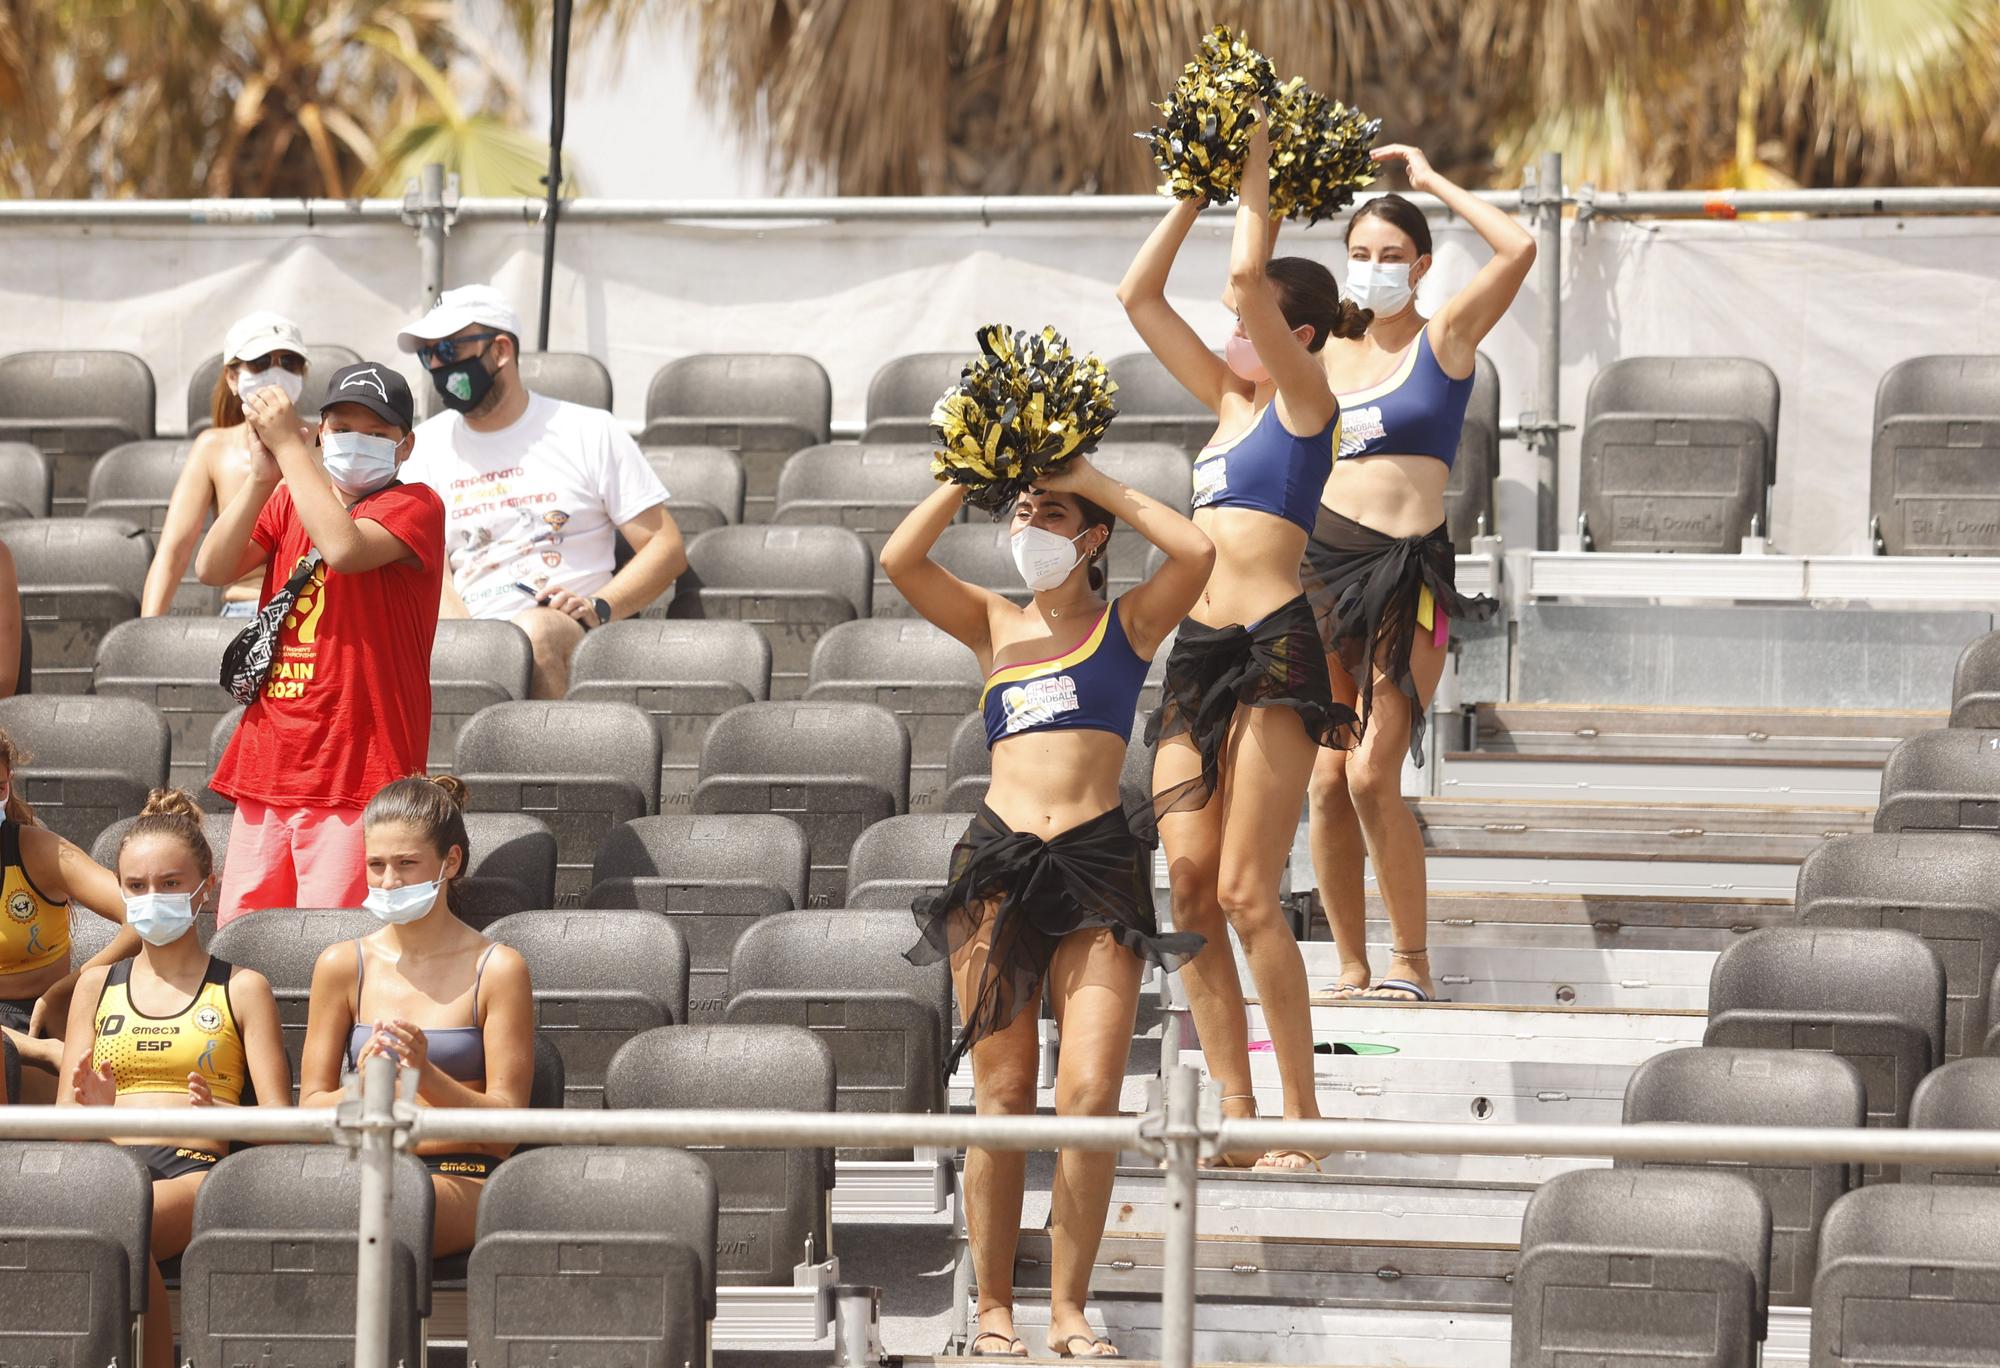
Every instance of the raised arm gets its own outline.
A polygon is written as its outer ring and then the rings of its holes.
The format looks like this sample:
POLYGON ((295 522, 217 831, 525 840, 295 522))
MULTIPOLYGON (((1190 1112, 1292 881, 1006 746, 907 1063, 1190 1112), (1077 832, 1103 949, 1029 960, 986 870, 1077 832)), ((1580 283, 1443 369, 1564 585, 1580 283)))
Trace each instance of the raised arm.
POLYGON ((249 477, 220 511, 197 550, 195 562, 197 577, 203 584, 218 588, 232 583, 265 563, 269 551, 252 538, 260 514, 283 478, 276 462, 253 430, 248 435, 251 467, 249 477))
POLYGON ((1038 487, 1053 492, 1066 492, 1090 500, 1139 532, 1166 555, 1166 562, 1151 578, 1122 596, 1121 621, 1135 652, 1148 659, 1195 605, 1207 583, 1216 553, 1208 537, 1178 512, 1102 472, 1080 455, 1042 481, 1038 487))
POLYGON ((1432 351, 1449 376, 1471 375, 1479 345, 1511 305, 1537 257, 1534 236, 1511 216, 1460 187, 1433 169, 1422 151, 1404 144, 1376 148, 1370 155, 1375 162, 1402 160, 1412 190, 1436 197, 1478 232, 1494 253, 1469 284, 1451 297, 1428 322, 1432 351))
POLYGON ((1288 429, 1302 435, 1317 433, 1331 421, 1337 408, 1319 356, 1310 353, 1286 321, 1267 273, 1274 236, 1269 227, 1269 160, 1268 119, 1255 125, 1243 170, 1231 257, 1230 284, 1239 318, 1261 362, 1277 385, 1281 417, 1288 419, 1288 429))
POLYGON ((366 517, 356 518, 340 500, 309 447, 292 403, 281 391, 271 388, 256 392, 246 406, 246 417, 282 472, 302 526, 330 570, 344 574, 364 573, 398 561, 417 559, 415 551, 384 526, 366 517))
POLYGON ((930 558, 938 537, 955 519, 964 501, 964 486, 946 482, 905 518, 881 550, 879 561, 887 577, 917 613, 970 648, 984 665, 991 660, 992 650, 989 611, 999 597, 986 589, 963 582, 930 558))
POLYGON ((144 584, 141 606, 141 617, 164 616, 170 611, 175 592, 193 557, 200 538, 202 522, 215 498, 215 485, 210 470, 213 449, 224 440, 212 428, 196 439, 177 477, 163 521, 158 546, 144 584))
POLYGON ((1164 292, 1177 253, 1200 211, 1200 202, 1177 200, 1141 247, 1117 290, 1118 299, 1149 349, 1187 390, 1211 410, 1219 412, 1221 397, 1232 382, 1226 365, 1169 303, 1164 292))

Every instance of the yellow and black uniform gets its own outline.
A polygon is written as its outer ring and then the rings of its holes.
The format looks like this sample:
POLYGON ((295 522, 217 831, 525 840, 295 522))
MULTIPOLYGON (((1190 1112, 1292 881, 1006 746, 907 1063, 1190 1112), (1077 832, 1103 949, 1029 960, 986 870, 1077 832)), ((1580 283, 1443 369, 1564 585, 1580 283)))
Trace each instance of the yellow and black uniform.
MULTIPOLYGON (((36 970, 67 961, 70 946, 68 902, 49 898, 37 888, 23 865, 19 824, 11 820, 0 821, 0 974, 14 974, 36 970)), ((26 1031, 33 1000, 17 1003, 0 1000, 0 1023, 26 1031)))
MULTIPOLYGON (((211 955, 201 985, 186 1006, 170 1016, 154 1017, 138 1011, 131 998, 129 983, 133 960, 112 965, 99 999, 95 1015, 94 1064, 111 1068, 118 1095, 153 1093, 185 1094, 190 1073, 203 1075, 217 1104, 238 1105, 248 1084, 247 1058, 227 992, 232 965, 211 955)), ((158 1179, 211 1168, 221 1154, 188 1147, 134 1146, 158 1179)))

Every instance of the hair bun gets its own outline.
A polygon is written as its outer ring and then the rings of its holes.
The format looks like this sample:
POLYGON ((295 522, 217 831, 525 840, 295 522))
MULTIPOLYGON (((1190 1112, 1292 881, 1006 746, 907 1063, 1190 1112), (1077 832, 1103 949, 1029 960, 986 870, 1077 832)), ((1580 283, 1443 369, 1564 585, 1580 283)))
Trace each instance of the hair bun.
POLYGON ((184 790, 172 787, 151 789, 140 816, 164 816, 185 818, 200 824, 204 816, 197 799, 184 790))
POLYGON ((428 781, 443 791, 460 811, 464 811, 468 804, 469 790, 462 780, 450 774, 430 776, 428 781))

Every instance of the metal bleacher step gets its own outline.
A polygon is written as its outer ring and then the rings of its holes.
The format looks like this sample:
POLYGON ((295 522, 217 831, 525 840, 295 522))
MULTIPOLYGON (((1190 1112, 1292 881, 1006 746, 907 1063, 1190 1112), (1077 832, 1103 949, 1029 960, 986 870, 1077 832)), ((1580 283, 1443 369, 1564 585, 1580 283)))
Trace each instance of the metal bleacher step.
MULTIPOLYGON (((1521 945, 1510 928, 1465 928, 1448 940, 1440 938, 1430 957, 1438 998, 1460 1005, 1486 1005, 1511 1008, 1592 1007, 1641 1012, 1706 1011, 1708 982, 1717 951, 1641 949, 1623 947, 1521 945)), ((1338 953, 1330 940, 1301 943, 1308 981, 1316 990, 1328 989, 1340 972, 1338 953)), ((1392 952, 1387 939, 1371 940, 1368 953, 1378 976, 1386 976, 1392 952)), ((1238 970, 1247 994, 1254 992, 1254 978, 1238 949, 1238 970)), ((1169 980, 1169 1007, 1182 1006, 1185 985, 1169 980)))
POLYGON ((1801 760, 1792 762, 1701 760, 1685 758, 1636 759, 1549 753, 1447 752, 1441 762, 1438 794, 1445 798, 1487 800, 1582 799, 1621 802, 1808 804, 1870 806, 1877 800, 1881 770, 1880 763, 1859 764, 1830 760, 1801 760))
POLYGON ((1945 725, 1947 714, 1941 711, 1792 709, 1587 705, 1554 703, 1492 702, 1476 705, 1473 717, 1473 751, 1587 758, 1675 760, 1697 762, 1791 763, 1808 761, 1879 766, 1896 744, 1909 736, 1945 725))
MULTIPOLYGON (((1332 1046, 1332 1052, 1315 1056, 1331 1068, 1351 1057, 1379 1057, 1417 1065, 1436 1060, 1490 1061, 1498 1063, 1571 1062, 1635 1066, 1663 1050, 1700 1045, 1707 1018, 1701 1011, 1630 1011, 1614 1009, 1523 1009, 1471 1004, 1419 1004, 1396 1006, 1352 1000, 1310 1008, 1315 1044, 1332 1046)), ((1249 1031, 1253 1042, 1269 1039, 1261 1005, 1248 1004, 1249 1031)))

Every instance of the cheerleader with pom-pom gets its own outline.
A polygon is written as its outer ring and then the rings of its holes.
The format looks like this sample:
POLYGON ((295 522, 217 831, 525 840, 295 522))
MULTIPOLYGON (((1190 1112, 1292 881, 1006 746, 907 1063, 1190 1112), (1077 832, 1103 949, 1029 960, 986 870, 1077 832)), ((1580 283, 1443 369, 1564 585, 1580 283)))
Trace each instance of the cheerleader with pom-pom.
MULTIPOLYGON (((908 956, 916 963, 950 962, 961 1025, 945 1071, 969 1053, 979 1114, 1033 1114, 1038 1071, 1037 1007, 1048 984, 1062 1041, 1055 1091, 1059 1115, 1116 1114, 1145 964, 1173 969, 1202 947, 1198 936, 1159 933, 1152 903, 1152 854, 1120 805, 1119 778, 1148 662, 1203 590, 1214 550, 1191 522, 1073 455, 1017 495, 1011 506, 1013 559, 1032 598, 1025 606, 958 579, 929 557, 935 542, 969 498, 984 499, 988 491, 948 482, 909 515, 883 548, 880 564, 915 611, 971 648, 987 681, 982 706, 993 771, 984 803, 954 850, 946 889, 914 907, 922 938, 908 956), (1121 519, 1165 554, 1165 564, 1146 582, 1106 603, 1102 565, 1113 524, 1121 519)), ((1085 1321, 1089 1276, 1103 1232, 1115 1167, 1110 1153, 1062 1151, 1053 1187, 1050 1351, 1064 1357, 1107 1357, 1116 1353, 1085 1321)), ((965 1163, 966 1216, 980 1303, 974 1357, 1027 1357, 1013 1324, 1012 1287, 1024 1185, 1025 1155, 974 1148, 965 1163)))
MULTIPOLYGON (((1269 141, 1260 117, 1243 163, 1227 302, 1239 318, 1221 359, 1169 304, 1164 292, 1171 265, 1199 210, 1199 201, 1180 199, 1145 243, 1120 286, 1119 298, 1150 349, 1187 389, 1218 415, 1216 435, 1194 466, 1195 521, 1217 548, 1215 570, 1169 656, 1162 707, 1149 722, 1147 736, 1158 741, 1155 776, 1161 842, 1168 856, 1174 925, 1205 936, 1208 947, 1183 970, 1200 1042, 1228 1115, 1254 1115, 1244 999, 1227 930, 1234 930, 1251 970, 1283 1083, 1285 1117, 1317 1118, 1307 981, 1302 956, 1279 902, 1280 883, 1316 756, 1322 747, 1348 744, 1355 715, 1332 696, 1325 654, 1300 579, 1301 561, 1338 440, 1340 413, 1319 354, 1330 338, 1359 336, 1362 320, 1323 265, 1302 258, 1271 258, 1269 141)), ((1319 1155, 1286 1150, 1222 1156, 1221 1165, 1294 1171, 1315 1168, 1319 1155)))

